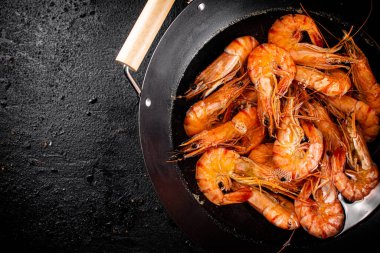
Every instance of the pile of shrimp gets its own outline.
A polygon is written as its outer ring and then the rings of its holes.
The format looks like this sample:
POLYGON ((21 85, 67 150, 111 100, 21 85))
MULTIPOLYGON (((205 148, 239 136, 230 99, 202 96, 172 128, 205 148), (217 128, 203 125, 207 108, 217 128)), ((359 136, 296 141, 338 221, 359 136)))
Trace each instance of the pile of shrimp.
POLYGON ((365 198, 378 183, 379 173, 376 165, 372 160, 366 144, 375 139, 379 131, 380 89, 366 57, 349 33, 345 33, 335 47, 327 47, 323 36, 312 18, 302 14, 288 14, 277 19, 269 29, 267 42, 259 43, 253 36, 243 36, 232 41, 220 56, 198 75, 189 89, 182 97, 194 102, 187 112, 184 121, 184 129, 189 139, 180 144, 174 160, 181 160, 197 156, 195 177, 200 190, 208 200, 216 205, 247 203, 264 216, 269 222, 282 229, 293 230, 301 227, 317 238, 327 238, 339 234, 345 223, 345 214, 338 193, 351 203, 365 198), (309 42, 302 42, 304 34, 308 34, 309 42))

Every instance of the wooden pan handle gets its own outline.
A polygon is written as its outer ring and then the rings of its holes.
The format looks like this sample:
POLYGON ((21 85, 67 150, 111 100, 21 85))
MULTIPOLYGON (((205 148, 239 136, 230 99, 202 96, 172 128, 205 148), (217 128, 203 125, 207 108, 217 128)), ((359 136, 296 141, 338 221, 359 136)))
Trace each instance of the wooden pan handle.
POLYGON ((160 29, 172 6, 175 0, 148 0, 143 10, 130 33, 125 42, 123 46, 116 57, 116 61, 122 64, 126 65, 134 71, 137 71, 140 65, 152 43, 155 37, 160 29))

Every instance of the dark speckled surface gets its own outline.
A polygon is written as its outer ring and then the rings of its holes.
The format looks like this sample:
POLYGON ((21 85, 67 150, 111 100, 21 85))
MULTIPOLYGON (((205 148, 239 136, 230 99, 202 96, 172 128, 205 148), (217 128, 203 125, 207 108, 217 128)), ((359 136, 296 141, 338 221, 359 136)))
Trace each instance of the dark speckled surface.
MULTIPOLYGON (((0 1, 0 215, 0 243, 2 250, 8 246, 30 252, 152 252, 172 251, 191 252, 198 251, 167 215, 156 195, 144 165, 138 137, 138 99, 123 75, 121 66, 117 65, 114 60, 127 35, 141 11, 146 1, 115 0, 111 1, 76 0, 20 1, 0 1)), ((186 1, 177 1, 164 25, 164 29, 186 5, 186 1)), ((156 44, 157 39, 135 78, 141 83, 150 57, 156 44)))

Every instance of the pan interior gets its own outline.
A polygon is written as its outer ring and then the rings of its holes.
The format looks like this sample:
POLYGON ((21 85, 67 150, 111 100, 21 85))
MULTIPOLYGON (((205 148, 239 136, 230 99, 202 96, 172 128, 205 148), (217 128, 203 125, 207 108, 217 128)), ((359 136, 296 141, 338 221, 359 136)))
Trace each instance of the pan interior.
MULTIPOLYGON (((187 187, 189 192, 198 196, 203 205, 204 209, 213 220, 221 227, 229 231, 235 236, 241 237, 245 240, 251 240, 257 242, 263 242, 282 245, 289 237, 292 232, 280 229, 271 224, 260 214, 247 204, 238 204, 223 206, 217 206, 208 201, 200 191, 195 180, 195 164, 199 157, 197 157, 177 163, 184 182, 184 187, 187 187)), ((283 15, 296 12, 286 11, 280 11, 276 10, 265 13, 265 14, 252 16, 233 24, 219 33, 210 40, 204 46, 195 56, 187 68, 179 85, 177 91, 177 96, 183 95, 190 85, 195 79, 197 75, 222 53, 224 48, 234 39, 240 36, 249 35, 253 36, 261 43, 267 42, 267 35, 270 27, 276 19, 283 15)), ((195 101, 186 101, 182 99, 175 99, 173 106, 172 120, 173 138, 173 147, 177 148, 180 143, 188 139, 183 128, 183 123, 186 112, 195 101)), ((312 17, 326 28, 337 37, 343 37, 342 29, 348 30, 350 25, 322 13, 311 13, 312 17)), ((354 39, 368 57, 371 66, 378 66, 378 62, 379 50, 374 42, 363 33, 359 32, 354 39)), ((308 248, 314 245, 329 243, 332 239, 320 240, 309 235, 302 229, 298 229, 292 240, 292 244, 304 248, 308 248)), ((369 145, 370 151, 375 162, 379 165, 379 150, 377 149, 379 140, 377 139, 369 145)), ((327 39, 329 45, 332 46, 336 44, 338 40, 324 30, 320 29, 327 39)), ((376 76, 379 76, 376 68, 372 67, 376 76)))

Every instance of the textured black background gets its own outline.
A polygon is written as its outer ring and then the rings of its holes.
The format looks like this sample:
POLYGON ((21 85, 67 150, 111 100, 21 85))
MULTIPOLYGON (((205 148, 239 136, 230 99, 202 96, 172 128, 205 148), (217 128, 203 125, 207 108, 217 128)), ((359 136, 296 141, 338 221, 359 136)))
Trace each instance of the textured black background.
MULTIPOLYGON (((0 215, 0 252, 7 246, 34 252, 38 251, 61 252, 131 252, 178 251, 191 252, 196 250, 166 214, 156 195, 145 169, 139 143, 138 128, 138 99, 122 73, 122 67, 114 62, 117 53, 147 1, 110 0, 104 1, 76 0, 5 1, 0 0, 0 215)), ((176 16, 186 5, 186 1, 177 1, 162 30, 166 29, 176 16)), ((141 84, 157 39, 136 77, 141 84)))
MULTIPOLYGON (((2 253, 7 246, 31 252, 203 252, 200 248, 192 244, 166 214, 155 193, 144 166, 139 143, 137 118, 138 107, 136 95, 123 76, 121 67, 113 60, 141 11, 146 1, 110 0, 105 1, 75 0, 31 0, 27 1, 1 0, 0 5, 0 245, 2 253)), ((158 37, 136 76, 137 80, 141 83, 151 55, 162 33, 186 5, 186 0, 177 0, 158 37)))

